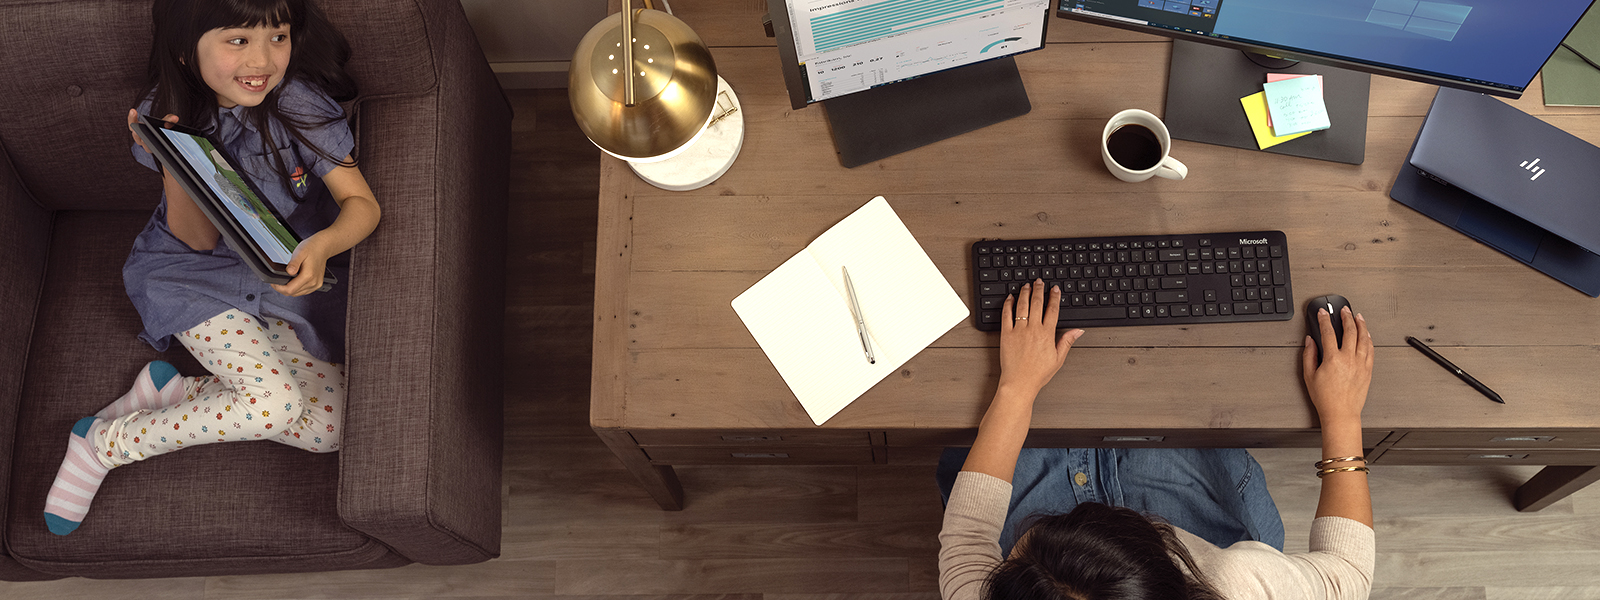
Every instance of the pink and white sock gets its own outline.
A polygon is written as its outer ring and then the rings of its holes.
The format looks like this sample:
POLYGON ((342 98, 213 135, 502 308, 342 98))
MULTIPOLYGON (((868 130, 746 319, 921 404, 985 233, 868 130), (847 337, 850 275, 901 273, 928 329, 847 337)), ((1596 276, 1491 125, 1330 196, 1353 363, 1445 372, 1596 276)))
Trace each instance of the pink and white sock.
POLYGON ((184 386, 176 368, 169 363, 160 360, 148 363, 138 375, 131 389, 120 398, 95 413, 95 417, 110 419, 142 410, 173 405, 183 400, 184 386))
POLYGON ((109 469, 95 455, 90 436, 95 429, 104 424, 104 420, 86 416, 73 426, 65 458, 46 499, 44 515, 49 530, 58 535, 66 535, 78 528, 88 511, 93 499, 109 469))

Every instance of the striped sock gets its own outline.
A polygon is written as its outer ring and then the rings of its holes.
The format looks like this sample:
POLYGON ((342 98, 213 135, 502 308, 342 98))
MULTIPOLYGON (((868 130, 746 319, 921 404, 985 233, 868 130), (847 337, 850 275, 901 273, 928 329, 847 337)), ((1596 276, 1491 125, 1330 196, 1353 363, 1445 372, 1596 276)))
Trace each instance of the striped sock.
POLYGON ((73 426, 65 458, 46 499, 44 515, 49 530, 56 535, 67 535, 76 529, 84 518, 96 493, 109 469, 103 465, 95 455, 89 437, 95 428, 106 422, 94 417, 87 417, 80 420, 73 426))
POLYGON ((169 363, 160 360, 148 363, 138 375, 131 389, 121 397, 98 412, 93 416, 109 419, 146 409, 168 406, 178 403, 182 398, 183 389, 177 369, 169 363))

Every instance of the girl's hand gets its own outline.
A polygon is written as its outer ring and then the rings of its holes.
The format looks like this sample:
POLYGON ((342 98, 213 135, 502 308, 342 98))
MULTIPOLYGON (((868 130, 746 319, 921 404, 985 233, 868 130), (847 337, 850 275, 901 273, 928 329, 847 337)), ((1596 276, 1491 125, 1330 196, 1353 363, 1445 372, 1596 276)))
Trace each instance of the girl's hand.
POLYGON ((1047 384, 1062 365, 1073 344, 1085 331, 1074 329, 1057 336, 1056 331, 1061 293, 1058 286, 1052 286, 1047 300, 1042 279, 1023 286, 1014 301, 1009 296, 1003 305, 1001 319, 1001 373, 999 386, 1002 390, 1012 388, 1031 395, 1047 384))
POLYGON ((318 234, 314 234, 298 245, 286 267, 286 271, 295 277, 286 284, 273 284, 271 287, 280 294, 291 297, 302 296, 316 291, 322 287, 327 261, 330 257, 321 241, 318 234))
MULTIPOLYGON (((138 119, 138 114, 137 109, 130 109, 128 113, 128 117, 127 121, 130 129, 130 134, 133 138, 134 142, 147 152, 153 154, 144 144, 143 140, 133 131, 133 127, 138 119)), ((168 114, 162 120, 176 124, 180 119, 176 115, 168 114)))
POLYGON ((1303 377, 1310 396, 1325 428, 1330 422, 1354 420, 1358 423, 1367 396, 1374 364, 1372 337, 1363 317, 1354 314, 1347 307, 1342 309, 1339 317, 1343 320, 1344 343, 1341 348, 1332 327, 1331 317, 1325 309, 1318 309, 1318 319, 1321 335, 1323 361, 1319 367, 1316 362, 1317 353, 1311 337, 1306 335, 1302 356, 1303 377))

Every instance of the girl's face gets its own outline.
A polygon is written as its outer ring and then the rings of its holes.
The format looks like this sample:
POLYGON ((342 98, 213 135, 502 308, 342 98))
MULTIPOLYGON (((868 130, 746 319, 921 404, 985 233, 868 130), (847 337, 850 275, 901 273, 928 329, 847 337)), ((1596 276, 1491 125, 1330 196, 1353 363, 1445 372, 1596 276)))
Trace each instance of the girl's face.
POLYGON ((210 30, 201 36, 197 48, 198 68, 204 81, 216 94, 219 105, 229 109, 237 105, 254 106, 260 104, 268 93, 280 84, 291 54, 290 28, 288 24, 275 26, 261 25, 249 28, 222 28, 210 30))

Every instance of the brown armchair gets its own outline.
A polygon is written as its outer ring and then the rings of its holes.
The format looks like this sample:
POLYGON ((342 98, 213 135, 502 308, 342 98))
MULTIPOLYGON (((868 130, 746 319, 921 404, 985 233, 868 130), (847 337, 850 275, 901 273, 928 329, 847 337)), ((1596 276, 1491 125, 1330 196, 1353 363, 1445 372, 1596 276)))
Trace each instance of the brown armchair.
POLYGON ((347 325, 349 390, 342 451, 320 456, 272 443, 234 443, 198 447, 113 471, 80 530, 61 538, 45 529, 42 508, 73 422, 123 394, 142 365, 160 357, 190 376, 206 372, 180 348, 159 354, 135 338, 141 323, 122 287, 121 264, 160 196, 159 179, 131 159, 124 116, 142 84, 149 45, 150 0, 0 0, 0 243, 0 580, 154 577, 381 568, 411 563, 458 564, 486 561, 499 554, 501 513, 503 267, 511 113, 457 0, 318 0, 353 45, 351 70, 362 96, 347 106, 363 171, 385 212, 376 232, 353 250, 347 325))

